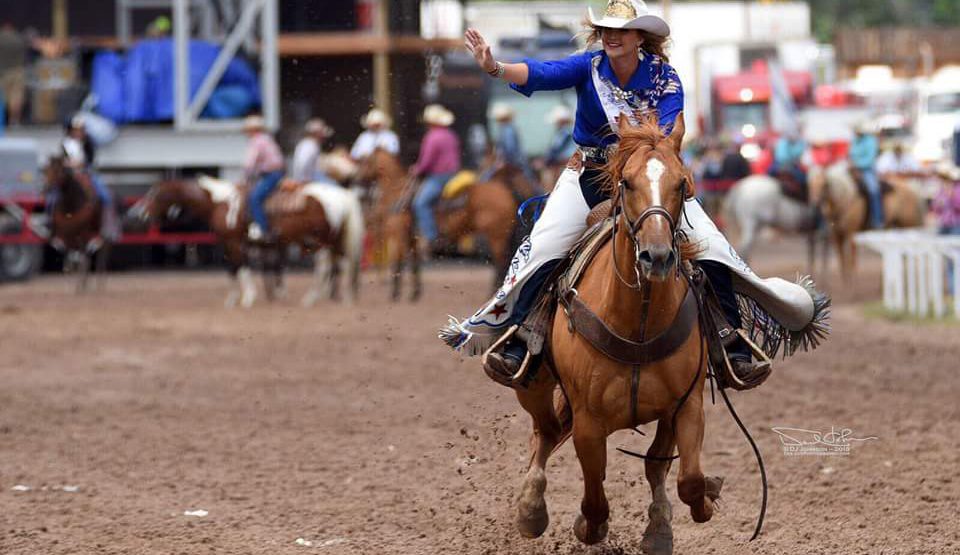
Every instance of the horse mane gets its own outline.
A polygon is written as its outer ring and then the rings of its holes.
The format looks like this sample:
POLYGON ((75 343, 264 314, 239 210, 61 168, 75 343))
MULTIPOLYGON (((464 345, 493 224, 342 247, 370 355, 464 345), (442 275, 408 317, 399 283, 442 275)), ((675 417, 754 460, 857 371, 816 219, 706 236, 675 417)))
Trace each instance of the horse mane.
MULTIPOLYGON (((656 150, 668 138, 660 127, 658 115, 654 112, 643 116, 638 126, 629 125, 621 129, 619 145, 609 157, 608 162, 601 167, 602 177, 601 186, 604 191, 612 195, 617 193, 617 187, 622 179, 623 171, 629 159, 641 149, 656 150)), ((689 260, 694 258, 704 250, 702 245, 693 243, 683 236, 679 242, 680 256, 682 260, 689 260)), ((694 184, 693 177, 688 168, 683 164, 683 160, 678 158, 682 170, 690 184, 694 184)), ((671 146, 670 153, 674 154, 671 146)))
POLYGON ((656 112, 642 117, 639 124, 635 126, 631 125, 621 128, 618 146, 610 156, 606 164, 601 167, 603 177, 602 186, 605 191, 611 194, 615 192, 618 184, 622 179, 622 174, 628 160, 639 150, 644 147, 654 150, 667 138, 660 127, 656 112))

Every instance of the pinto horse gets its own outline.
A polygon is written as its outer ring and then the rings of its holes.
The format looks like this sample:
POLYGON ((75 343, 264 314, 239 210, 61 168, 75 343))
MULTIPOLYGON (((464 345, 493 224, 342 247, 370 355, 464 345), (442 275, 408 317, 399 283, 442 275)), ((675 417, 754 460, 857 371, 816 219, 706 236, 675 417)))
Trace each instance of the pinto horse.
MULTIPOLYGON (((359 276, 364 224, 359 202, 353 193, 331 185, 309 184, 297 191, 276 193, 268 200, 267 211, 279 242, 265 253, 273 258, 274 264, 265 277, 268 298, 272 299, 282 287, 282 269, 278 260, 288 245, 298 245, 315 255, 314 281, 301 303, 311 307, 321 297, 338 298, 338 274, 342 272, 348 277, 347 300, 352 301, 359 292, 359 276)), ((157 221, 178 217, 184 211, 205 222, 222 243, 233 283, 224 305, 231 307, 239 301, 242 307, 249 308, 255 301, 257 292, 250 267, 251 247, 247 239, 248 222, 244 190, 229 182, 203 177, 196 180, 172 180, 156 183, 131 211, 142 218, 157 221)))
MULTIPOLYGON (((518 500, 517 526, 524 537, 542 536, 549 522, 544 495, 546 487, 545 466, 551 454, 571 435, 583 471, 584 495, 573 529, 578 539, 589 545, 603 540, 608 530, 609 507, 603 486, 606 470, 606 439, 612 432, 656 421, 657 433, 647 453, 646 474, 653 496, 649 509, 650 519, 643 536, 643 551, 659 555, 672 553, 671 507, 665 484, 675 446, 679 452, 678 495, 688 505, 695 523, 711 520, 722 484, 721 478, 705 478, 699 463, 704 432, 703 389, 707 371, 706 345, 696 317, 676 349, 653 362, 632 366, 605 356, 572 327, 565 310, 557 308, 543 367, 525 389, 517 389, 518 401, 533 418, 532 456, 518 500), (555 406, 555 389, 559 386, 564 394, 555 406)), ((677 233, 685 197, 693 195, 693 182, 679 155, 684 128, 681 114, 670 136, 665 138, 655 120, 634 127, 622 117, 619 124, 620 146, 605 169, 613 194, 615 221, 614 235, 596 254, 571 292, 617 335, 640 343, 669 330, 687 297, 689 283, 679 274, 676 266, 695 253, 689 245, 680 248, 677 233)))
POLYGON ((67 166, 63 157, 56 156, 50 159, 44 171, 47 185, 56 196, 57 200, 50 218, 52 226, 50 233, 50 245, 65 256, 64 271, 77 272, 79 276, 76 291, 81 294, 87 290, 91 266, 98 277, 97 285, 100 290, 104 287, 106 267, 111 245, 100 233, 103 214, 103 208, 87 173, 78 172, 67 166))
MULTIPOLYGON (((371 235, 376 245, 385 249, 387 266, 392 276, 391 296, 394 301, 400 299, 403 273, 406 262, 410 263, 412 283, 411 300, 418 300, 422 292, 419 255, 416 246, 416 230, 411 203, 416 190, 405 169, 393 155, 383 149, 378 149, 360 165, 358 177, 362 180, 375 182, 379 188, 371 219, 371 235)), ((503 280, 510 258, 518 202, 502 172, 496 172, 489 182, 471 185, 465 193, 465 204, 462 208, 436 214, 441 237, 450 243, 470 233, 486 238, 495 270, 494 288, 503 280)))

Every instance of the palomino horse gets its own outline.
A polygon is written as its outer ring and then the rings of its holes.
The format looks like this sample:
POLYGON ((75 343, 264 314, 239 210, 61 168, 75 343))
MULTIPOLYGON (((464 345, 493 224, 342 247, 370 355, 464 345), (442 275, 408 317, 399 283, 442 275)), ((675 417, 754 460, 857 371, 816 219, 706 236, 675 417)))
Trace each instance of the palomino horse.
MULTIPOLYGON (((704 432, 703 389, 707 371, 706 345, 695 317, 688 335, 674 343, 680 346, 655 362, 633 366, 610 359, 572 329, 564 308, 556 309, 546 360, 553 369, 541 368, 526 389, 517 389, 520 403, 533 419, 533 452, 518 501, 518 528, 525 537, 540 537, 549 523, 544 494, 546 486, 545 466, 550 455, 571 434, 583 474, 584 496, 573 528, 577 537, 586 544, 598 543, 607 535, 609 508, 603 486, 607 462, 606 438, 613 432, 656 421, 657 433, 647 453, 646 474, 653 496, 649 509, 650 519, 643 537, 643 550, 660 555, 672 553, 671 507, 665 484, 675 446, 679 452, 678 495, 689 506, 694 522, 705 522, 711 519, 722 483, 720 478, 705 478, 699 463, 704 432), (558 382, 564 395, 557 408, 553 401, 558 382)), ((693 181, 679 156, 684 127, 681 115, 671 135, 665 138, 654 120, 635 127, 622 118, 619 125, 620 145, 606 169, 617 209, 614 237, 595 254, 572 293, 616 334, 635 342, 655 338, 667 331, 687 301, 688 283, 678 272, 677 265, 693 253, 690 247, 679 248, 677 231, 686 195, 693 195, 693 181)))
POLYGON ((50 243, 55 249, 64 254, 64 269, 68 272, 76 271, 79 275, 76 292, 81 293, 87 290, 89 274, 92 266, 98 276, 97 285, 100 290, 104 287, 106 267, 111 245, 100 234, 103 215, 103 207, 87 174, 75 171, 66 165, 62 157, 52 157, 45 169, 45 178, 48 186, 58 198, 50 218, 52 226, 50 234, 50 243))
MULTIPOLYGON (((829 228, 839 258, 841 274, 846 283, 851 283, 856 269, 856 249, 853 239, 856 233, 866 229, 868 224, 868 206, 866 198, 859 193, 857 184, 850 172, 848 162, 840 161, 826 168, 814 167, 809 172, 810 195, 811 203, 820 207, 829 228)), ((883 195, 885 228, 920 227, 923 222, 923 212, 921 202, 908 180, 896 179, 887 181, 893 189, 883 195)))
MULTIPOLYGON (((422 292, 419 255, 416 248, 415 226, 410 204, 415 190, 405 170, 394 156, 379 148, 359 167, 359 179, 376 182, 378 186, 377 198, 371 219, 371 234, 376 245, 385 247, 387 266, 392 275, 392 300, 400 299, 403 272, 406 262, 410 261, 412 282, 411 300, 417 300, 422 292)), ((518 201, 498 173, 489 182, 473 184, 464 193, 466 198, 464 207, 450 212, 438 213, 437 223, 442 237, 451 242, 467 234, 476 234, 486 238, 497 275, 494 280, 496 286, 503 279, 511 254, 510 250, 518 201)))
POLYGON ((772 228, 782 232, 802 234, 806 236, 808 244, 808 271, 813 274, 817 242, 823 238, 821 246, 822 265, 826 270, 827 243, 818 231, 817 226, 816 208, 783 194, 780 183, 773 177, 763 174, 749 176, 737 182, 728 193, 724 201, 723 210, 726 222, 732 223, 739 233, 739 244, 736 251, 748 262, 757 236, 764 228, 772 228))
MULTIPOLYGON (((321 297, 337 298, 338 294, 338 273, 348 275, 347 300, 351 300, 358 294, 364 223, 359 201, 353 193, 331 185, 321 184, 307 184, 300 191, 275 193, 268 201, 267 210, 279 242, 274 251, 277 257, 290 245, 298 245, 315 254, 315 280, 301 302, 305 306, 312 306, 321 297), (331 250, 334 260, 331 265, 331 250)), ((177 216, 184 211, 205 222, 222 243, 233 284, 224 304, 230 308, 239 301, 244 308, 252 307, 257 295, 250 264, 245 196, 243 190, 228 182, 202 177, 197 180, 172 180, 156 183, 132 211, 143 218, 158 221, 177 216)), ((272 297, 275 288, 282 286, 278 264, 276 273, 266 276, 267 294, 272 297)))

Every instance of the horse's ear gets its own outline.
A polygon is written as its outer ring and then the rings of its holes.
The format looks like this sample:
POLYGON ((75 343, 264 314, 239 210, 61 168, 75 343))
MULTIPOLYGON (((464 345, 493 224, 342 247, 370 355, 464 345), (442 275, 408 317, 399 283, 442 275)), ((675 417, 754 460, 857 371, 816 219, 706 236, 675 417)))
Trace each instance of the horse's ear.
POLYGON ((676 117, 673 127, 668 139, 675 152, 679 155, 681 151, 684 133, 685 133, 685 126, 683 112, 680 112, 676 117))
POLYGON ((632 127, 629 118, 627 114, 622 111, 618 117, 618 135, 623 136, 625 131, 632 127))

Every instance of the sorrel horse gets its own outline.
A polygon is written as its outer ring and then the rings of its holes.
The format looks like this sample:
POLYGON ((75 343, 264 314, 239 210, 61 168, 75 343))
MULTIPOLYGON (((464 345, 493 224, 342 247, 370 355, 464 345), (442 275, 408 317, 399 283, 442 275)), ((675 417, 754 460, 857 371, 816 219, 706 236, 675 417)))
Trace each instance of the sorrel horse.
MULTIPOLYGON (((820 207, 829 226, 829 231, 838 254, 842 278, 846 284, 852 283, 856 267, 856 247, 853 240, 855 234, 866 229, 868 224, 868 206, 866 198, 859 193, 857 184, 847 162, 838 162, 826 168, 812 167, 809 173, 810 195, 811 203, 820 207)), ((890 188, 883 196, 885 228, 920 227, 923 223, 923 208, 920 200, 907 179, 887 179, 890 188)))
MULTIPOLYGON (((275 193, 267 202, 267 211, 278 240, 265 254, 273 259, 265 280, 268 297, 272 299, 282 287, 282 267, 279 262, 288 245, 298 245, 315 255, 314 283, 302 299, 303 306, 311 306, 321 297, 338 298, 338 274, 342 272, 348 277, 347 300, 352 301, 359 291, 359 276, 364 224, 359 202, 352 192, 324 184, 309 184, 296 191, 275 193)), ((135 215, 156 221, 169 219, 184 211, 205 222, 222 243, 232 282, 225 304, 230 308, 239 301, 244 308, 249 308, 255 301, 257 292, 250 267, 250 245, 247 239, 248 221, 244 190, 229 182, 203 177, 196 180, 170 180, 157 183, 132 210, 135 215)))
POLYGON ((106 265, 112 244, 100 235, 103 208, 88 175, 68 167, 62 157, 57 156, 50 159, 45 169, 45 178, 47 185, 57 198, 51 217, 50 245, 64 255, 64 271, 77 272, 79 276, 76 291, 81 294, 87 290, 91 266, 98 277, 97 284, 98 290, 105 286, 106 265))
MULTIPOLYGON (((360 165, 358 176, 361 180, 374 181, 378 186, 377 198, 371 218, 371 234, 375 245, 385 248, 387 266, 392 276, 391 298, 397 301, 401 295, 402 278, 406 262, 410 263, 412 283, 411 300, 418 300, 422 291, 419 254, 416 247, 416 228, 410 204, 417 188, 409 180, 406 170, 391 153, 378 149, 360 165)), ((475 234, 486 238, 497 275, 494 280, 495 287, 502 280, 511 256, 511 241, 513 237, 518 203, 505 180, 498 171, 489 182, 475 184, 466 189, 464 206, 453 211, 437 213, 437 221, 441 236, 451 243, 468 234, 475 234)))
MULTIPOLYGON (((518 500, 518 528, 525 537, 540 537, 549 522, 544 493, 546 486, 545 466, 550 455, 571 435, 584 476, 584 496, 573 528, 578 539, 589 545, 603 540, 608 530, 609 505, 603 487, 606 469, 606 439, 612 432, 656 421, 657 433, 647 453, 646 474, 653 496, 643 540, 644 552, 660 555, 672 553, 671 507, 665 484, 675 446, 679 452, 678 495, 689 506, 694 522, 705 522, 711 519, 722 484, 721 478, 705 478, 699 463, 704 432, 703 389, 707 371, 706 346, 697 321, 671 354, 648 364, 632 366, 608 358, 572 329, 564 308, 557 308, 548 344, 547 368, 541 368, 527 388, 516 392, 522 406, 533 418, 532 456, 518 500), (564 395, 556 407, 553 394, 559 384, 564 395)), ((655 120, 634 127, 622 117, 619 126, 620 146, 605 169, 617 210, 615 233, 589 264, 575 288, 576 297, 618 335, 640 342, 667 332, 685 301, 689 286, 676 267, 695 250, 688 245, 679 249, 677 230, 686 196, 694 194, 692 179, 679 156, 684 127, 681 115, 669 137, 664 137, 655 120)))

